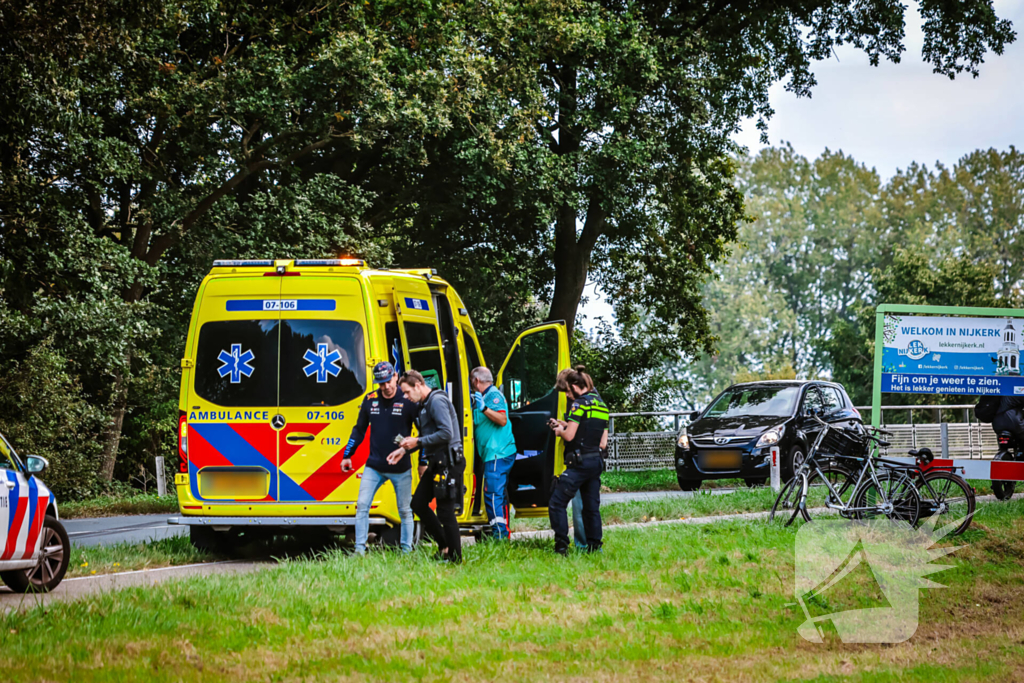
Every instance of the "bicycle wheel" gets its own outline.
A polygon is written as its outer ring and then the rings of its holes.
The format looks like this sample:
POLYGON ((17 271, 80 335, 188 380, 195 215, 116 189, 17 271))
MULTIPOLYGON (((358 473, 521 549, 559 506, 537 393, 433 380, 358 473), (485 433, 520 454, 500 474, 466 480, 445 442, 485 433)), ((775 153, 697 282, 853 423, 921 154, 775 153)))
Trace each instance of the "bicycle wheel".
MULTIPOLYGON (((781 490, 770 511, 769 522, 773 522, 777 519, 786 519, 786 526, 790 526, 801 510, 800 502, 804 490, 803 486, 807 475, 799 474, 787 482, 781 490)), ((804 517, 808 522, 810 518, 803 511, 804 517)))
POLYGON ((921 505, 921 516, 925 517, 936 513, 940 515, 939 526, 954 520, 964 520, 951 534, 956 535, 962 534, 970 526, 976 506, 974 490, 961 477, 951 472, 941 471, 932 471, 923 475, 927 484, 917 487, 922 498, 921 505))
POLYGON ((859 519, 872 519, 884 516, 894 521, 904 521, 912 526, 917 523, 920 512, 920 495, 916 487, 906 474, 892 470, 877 471, 877 481, 867 478, 853 494, 854 518, 859 519))
POLYGON ((839 504, 848 497, 848 493, 856 479, 850 471, 844 467, 833 463, 826 463, 807 473, 808 481, 808 490, 803 511, 804 518, 809 521, 811 512, 820 508, 825 508, 829 503, 839 504), (831 489, 826 485, 826 481, 831 485, 831 489))

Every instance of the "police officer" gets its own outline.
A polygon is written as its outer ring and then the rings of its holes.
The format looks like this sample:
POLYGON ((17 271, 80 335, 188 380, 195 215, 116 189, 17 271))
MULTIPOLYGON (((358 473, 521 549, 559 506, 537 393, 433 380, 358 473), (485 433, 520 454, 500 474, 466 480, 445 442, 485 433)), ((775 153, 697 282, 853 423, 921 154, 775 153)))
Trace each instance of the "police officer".
POLYGON ((575 450, 565 452, 566 471, 558 478, 549 502, 549 519, 555 535, 555 552, 567 555, 570 540, 568 535, 567 506, 578 491, 582 493, 583 515, 588 551, 595 552, 602 547, 602 522, 600 512, 600 478, 603 468, 601 451, 607 447, 609 412, 602 399, 588 386, 586 376, 574 370, 565 376, 569 387, 578 394, 564 424, 553 420, 550 427, 575 450))
POLYGON ((374 368, 373 376, 380 389, 366 395, 360 407, 357 421, 345 450, 341 466, 342 473, 355 470, 352 458, 370 428, 369 453, 361 480, 356 508, 355 527, 355 553, 365 555, 369 524, 369 512, 378 489, 389 480, 394 486, 401 524, 400 542, 403 552, 411 552, 414 534, 414 521, 411 507, 412 487, 411 458, 407 453, 392 453, 397 439, 411 434, 411 427, 420 410, 418 403, 406 398, 398 384, 398 376, 390 362, 379 362, 374 368))

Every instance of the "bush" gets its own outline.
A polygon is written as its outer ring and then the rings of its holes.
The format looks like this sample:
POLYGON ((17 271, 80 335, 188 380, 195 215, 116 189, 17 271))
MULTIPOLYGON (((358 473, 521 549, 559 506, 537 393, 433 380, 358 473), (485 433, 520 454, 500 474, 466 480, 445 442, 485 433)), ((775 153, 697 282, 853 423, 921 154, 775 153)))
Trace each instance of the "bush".
POLYGON ((0 368, 0 429, 20 455, 35 454, 49 459, 50 467, 43 478, 60 500, 76 500, 94 495, 100 491, 95 471, 102 445, 98 439, 107 418, 103 411, 88 402, 77 379, 67 372, 67 359, 53 349, 48 340, 28 351, 24 358, 0 368))

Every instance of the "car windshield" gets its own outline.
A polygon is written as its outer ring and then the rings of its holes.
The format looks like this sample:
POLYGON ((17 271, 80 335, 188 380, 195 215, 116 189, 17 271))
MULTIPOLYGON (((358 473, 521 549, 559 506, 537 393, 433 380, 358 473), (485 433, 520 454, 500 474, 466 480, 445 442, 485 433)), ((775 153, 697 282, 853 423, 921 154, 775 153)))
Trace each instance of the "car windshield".
POLYGON ((800 392, 800 387, 796 386, 775 387, 769 386, 739 388, 727 391, 720 396, 708 410, 706 417, 766 416, 787 416, 792 414, 800 392))

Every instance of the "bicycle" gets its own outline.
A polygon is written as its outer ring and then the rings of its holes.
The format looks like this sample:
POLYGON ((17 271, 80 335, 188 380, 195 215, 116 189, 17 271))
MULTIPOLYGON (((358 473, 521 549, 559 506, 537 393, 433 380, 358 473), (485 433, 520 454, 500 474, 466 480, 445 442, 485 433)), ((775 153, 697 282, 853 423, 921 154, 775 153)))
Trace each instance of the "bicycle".
POLYGON ((935 515, 946 515, 961 522, 956 529, 950 532, 954 536, 965 532, 972 522, 976 507, 976 500, 974 491, 964 478, 957 474, 954 466, 933 466, 934 457, 930 449, 923 448, 918 450, 909 450, 909 455, 915 458, 917 465, 903 465, 921 494, 921 518, 929 518, 935 515))
MULTIPOLYGON (((905 472, 886 466, 903 464, 873 458, 867 451, 867 437, 888 446, 875 436, 848 428, 836 428, 814 415, 823 428, 810 449, 807 458, 777 497, 769 516, 771 522, 785 510, 790 516, 785 526, 791 525, 798 514, 806 521, 811 521, 808 495, 813 485, 823 489, 819 495, 824 495, 823 505, 847 518, 866 519, 882 516, 915 525, 920 515, 921 498, 917 488, 905 472), (829 440, 829 458, 824 469, 818 461, 818 453, 825 440, 829 440), (841 462, 860 462, 859 471, 855 474, 841 462), (844 501, 845 492, 853 490, 849 497, 844 501), (884 466, 876 470, 876 462, 884 466)), ((875 430, 879 433, 889 433, 884 430, 875 430)))

